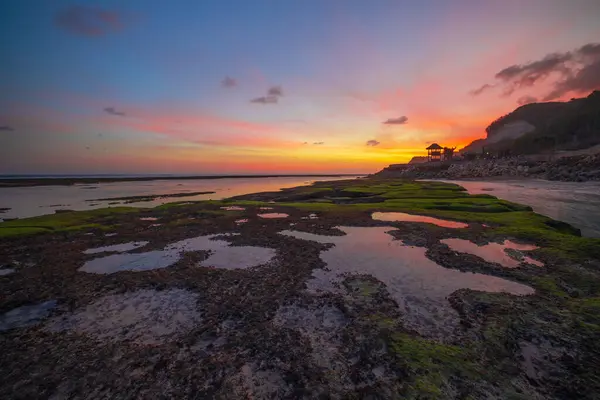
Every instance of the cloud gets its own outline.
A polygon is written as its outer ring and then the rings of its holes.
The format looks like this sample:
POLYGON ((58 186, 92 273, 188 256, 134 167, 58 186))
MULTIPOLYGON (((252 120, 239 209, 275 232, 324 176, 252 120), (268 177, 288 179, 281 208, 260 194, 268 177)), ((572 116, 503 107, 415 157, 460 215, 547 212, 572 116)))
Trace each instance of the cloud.
POLYGON ((314 142, 313 145, 322 145, 325 143, 323 142, 314 142))
POLYGON ((397 125, 406 124, 408 120, 409 119, 405 116, 400 116, 402 117, 394 118, 390 118, 383 122, 383 124, 392 125, 397 125))
POLYGON ((251 103, 268 104, 278 104, 279 98, 283 96, 283 91, 281 86, 273 86, 268 89, 266 96, 261 96, 250 100, 251 103))
POLYGON ((2 126, 0 126, 0 131, 7 131, 11 132, 15 130, 13 127, 6 125, 2 126))
POLYGON ((91 6, 81 5, 72 5, 59 12, 55 17, 55 22, 57 26, 71 33, 78 35, 92 37, 105 35, 111 32, 118 31, 122 26, 122 18, 118 13, 100 8, 91 6))
POLYGON ((485 91, 494 87, 494 85, 486 84, 485 84, 480 87, 469 92, 472 95, 476 96, 484 92, 485 91))
POLYGON ((376 140, 369 140, 366 142, 366 146, 372 146, 372 147, 376 146, 380 144, 380 142, 376 140))
POLYGON ((520 97, 517 101, 517 103, 520 105, 524 105, 537 102, 538 101, 536 97, 535 97, 527 95, 520 97))
POLYGON ((276 96, 262 96, 250 100, 251 103, 268 104, 274 104, 278 103, 278 97, 276 96))
POLYGON ((104 108, 104 110, 106 113, 116 116, 120 116, 122 117, 126 116, 126 113, 121 111, 116 110, 114 107, 108 107, 104 108))
POLYGON ((226 76, 221 82, 221 86, 225 88, 232 88, 237 86, 237 80, 228 76, 226 76))
POLYGON ((271 96, 275 96, 279 97, 283 96, 283 91, 281 86, 272 86, 272 87, 268 89, 268 95, 271 96))
POLYGON ((486 84, 470 92, 475 96, 495 86, 502 86, 504 95, 509 95, 518 90, 535 86, 548 81, 550 90, 541 100, 546 101, 558 99, 570 93, 581 94, 587 94, 592 91, 600 88, 600 43, 590 43, 571 51, 562 53, 551 53, 538 60, 523 64, 517 64, 506 67, 495 74, 496 84, 486 84))

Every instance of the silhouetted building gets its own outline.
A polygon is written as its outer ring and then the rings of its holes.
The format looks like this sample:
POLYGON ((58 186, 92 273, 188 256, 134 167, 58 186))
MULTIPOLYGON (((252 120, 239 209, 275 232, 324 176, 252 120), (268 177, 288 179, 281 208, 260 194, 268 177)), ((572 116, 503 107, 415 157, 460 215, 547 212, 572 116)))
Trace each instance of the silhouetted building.
POLYGON ((425 149, 428 151, 428 156, 427 156, 429 161, 441 161, 442 157, 442 152, 443 148, 438 144, 434 143, 425 149))

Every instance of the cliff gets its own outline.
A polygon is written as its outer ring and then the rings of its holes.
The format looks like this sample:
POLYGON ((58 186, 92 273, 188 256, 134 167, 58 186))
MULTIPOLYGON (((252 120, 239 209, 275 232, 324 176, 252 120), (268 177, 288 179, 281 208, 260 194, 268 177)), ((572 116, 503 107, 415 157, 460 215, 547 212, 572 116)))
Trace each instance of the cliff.
POLYGON ((484 146, 487 151, 510 151, 512 155, 548 153, 558 151, 568 151, 584 149, 600 144, 600 91, 594 91, 589 96, 564 102, 533 103, 519 107, 512 112, 497 119, 486 128, 487 137, 473 142, 462 150, 461 153, 480 152, 484 146))

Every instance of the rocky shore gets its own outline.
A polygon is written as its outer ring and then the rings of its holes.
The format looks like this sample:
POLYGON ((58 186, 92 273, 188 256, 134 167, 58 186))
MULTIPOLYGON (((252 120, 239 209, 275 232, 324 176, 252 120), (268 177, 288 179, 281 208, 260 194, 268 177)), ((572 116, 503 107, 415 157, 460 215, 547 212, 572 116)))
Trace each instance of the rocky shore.
POLYGON ((538 400, 597 399, 600 388, 597 370, 600 358, 600 239, 582 237, 574 227, 533 212, 530 207, 487 195, 472 195, 456 184, 372 178, 325 182, 273 192, 249 194, 226 200, 172 203, 153 208, 124 207, 61 213, 0 223, 0 376, 0 399, 114 399, 167 398, 190 399, 529 399, 538 400))
POLYGON ((578 182, 589 181, 600 181, 600 153, 592 155, 585 155, 573 157, 566 157, 548 161, 535 161, 529 158, 516 157, 501 159, 492 159, 456 162, 450 163, 426 163, 410 165, 392 165, 374 175, 381 177, 393 177, 415 179, 456 179, 502 177, 522 177, 560 181, 574 181, 578 182))

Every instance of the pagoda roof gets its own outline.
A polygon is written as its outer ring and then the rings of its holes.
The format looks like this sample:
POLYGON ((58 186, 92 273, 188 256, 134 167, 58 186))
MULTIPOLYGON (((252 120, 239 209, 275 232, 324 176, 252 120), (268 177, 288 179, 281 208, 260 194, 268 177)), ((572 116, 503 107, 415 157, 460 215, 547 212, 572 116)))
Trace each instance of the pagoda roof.
POLYGON ((428 148, 427 146, 426 150, 439 150, 443 149, 439 144, 435 143, 431 144, 428 148))

